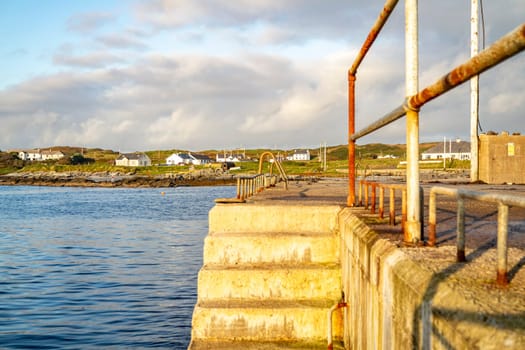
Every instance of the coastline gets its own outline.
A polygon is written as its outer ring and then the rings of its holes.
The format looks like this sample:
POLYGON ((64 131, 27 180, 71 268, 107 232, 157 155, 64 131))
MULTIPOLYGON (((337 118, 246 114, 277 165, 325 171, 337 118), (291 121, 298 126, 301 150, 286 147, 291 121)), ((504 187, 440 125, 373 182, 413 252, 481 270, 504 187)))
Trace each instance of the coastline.
POLYGON ((0 186, 43 186, 66 187, 124 187, 128 188, 141 187, 167 187, 190 186, 217 186, 232 185, 236 183, 236 178, 232 175, 200 175, 158 176, 152 176, 116 173, 94 173, 72 172, 63 173, 57 172, 40 172, 36 173, 13 173, 0 176, 0 186))

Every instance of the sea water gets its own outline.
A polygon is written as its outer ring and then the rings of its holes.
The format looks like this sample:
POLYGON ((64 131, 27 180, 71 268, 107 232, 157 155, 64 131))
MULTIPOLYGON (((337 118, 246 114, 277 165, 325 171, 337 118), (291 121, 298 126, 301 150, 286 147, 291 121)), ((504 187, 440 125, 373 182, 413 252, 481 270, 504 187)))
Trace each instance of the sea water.
POLYGON ((234 197, 235 187, 188 187, 143 189, 0 186, 0 348, 5 349, 186 349, 190 340, 192 311, 196 301, 197 274, 202 264, 202 248, 208 225, 207 216, 215 197, 234 197))

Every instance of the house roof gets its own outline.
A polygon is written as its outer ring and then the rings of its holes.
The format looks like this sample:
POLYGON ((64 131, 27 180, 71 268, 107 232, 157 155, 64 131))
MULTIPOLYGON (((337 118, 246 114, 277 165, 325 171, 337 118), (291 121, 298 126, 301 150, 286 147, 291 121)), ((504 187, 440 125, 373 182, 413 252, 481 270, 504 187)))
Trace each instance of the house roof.
POLYGON ((117 159, 117 160, 126 159, 133 160, 137 160, 145 156, 145 154, 141 153, 123 153, 122 155, 121 153, 117 159))
POLYGON ((453 141, 451 142, 445 142, 445 145, 441 142, 422 153, 424 154, 432 154, 453 153, 470 153, 470 143, 465 141, 453 141))
POLYGON ((196 159, 203 160, 211 160, 211 158, 206 155, 193 153, 190 155, 196 159))
POLYGON ((190 155, 185 153, 177 153, 176 155, 180 157, 181 159, 190 160, 192 159, 190 155))
POLYGON ((53 155, 63 155, 64 153, 58 150, 55 151, 51 150, 45 150, 40 152, 42 153, 40 154, 53 155))

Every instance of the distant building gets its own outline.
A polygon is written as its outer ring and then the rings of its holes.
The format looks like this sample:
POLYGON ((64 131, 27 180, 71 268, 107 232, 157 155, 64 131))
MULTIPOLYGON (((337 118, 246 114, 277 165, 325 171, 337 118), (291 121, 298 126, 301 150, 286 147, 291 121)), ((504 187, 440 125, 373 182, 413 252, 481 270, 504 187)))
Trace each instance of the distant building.
POLYGON ((196 165, 200 165, 212 163, 212 159, 207 156, 207 155, 198 154, 194 153, 196 154, 189 153, 189 155, 192 159, 192 164, 196 165))
POLYGON ((294 150, 294 153, 290 156, 287 157, 287 160, 298 161, 308 161, 312 158, 311 157, 309 150, 299 149, 301 150, 294 150))
POLYGON ((24 150, 18 151, 18 158, 25 161, 38 161, 53 160, 57 160, 65 157, 64 152, 58 151, 46 150, 42 151, 38 150, 24 150))
POLYGON ((145 154, 143 153, 136 152, 134 153, 126 153, 120 154, 118 158, 114 161, 117 166, 127 166, 131 167, 136 166, 151 166, 151 161, 149 157, 145 154))
POLYGON ((504 183, 525 184, 525 136, 518 134, 509 135, 506 131, 498 134, 492 132, 490 133, 479 135, 479 179, 484 182, 490 184, 500 184, 504 183))
POLYGON ((42 161, 43 160, 57 160, 65 157, 64 153, 63 153, 60 151, 54 151, 50 150, 46 151, 45 150, 41 152, 42 161))
POLYGON ((183 165, 192 164, 193 159, 189 154, 181 153, 175 153, 171 155, 166 159, 166 163, 169 165, 183 165))
POLYGON ((454 141, 451 140, 442 142, 431 148, 422 153, 422 159, 425 160, 448 159, 469 160, 471 159, 470 147, 470 143, 458 139, 454 141))
POLYGON ((216 156, 216 162, 240 162, 245 160, 245 158, 244 154, 236 154, 232 153, 228 154, 225 152, 223 152, 223 154, 218 153, 216 156))

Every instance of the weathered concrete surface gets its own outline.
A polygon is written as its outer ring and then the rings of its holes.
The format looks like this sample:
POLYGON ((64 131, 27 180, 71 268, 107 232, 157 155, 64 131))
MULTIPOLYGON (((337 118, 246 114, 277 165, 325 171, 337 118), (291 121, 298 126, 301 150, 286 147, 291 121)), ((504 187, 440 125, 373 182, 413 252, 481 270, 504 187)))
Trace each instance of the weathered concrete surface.
MULTIPOLYGON (((198 299, 193 316, 191 349, 234 349, 240 347, 247 349, 270 349, 298 348, 310 349, 327 348, 328 310, 341 299, 341 274, 337 215, 342 208, 339 204, 312 205, 250 201, 243 204, 218 204, 209 213, 209 232, 204 245, 204 264, 198 276, 198 299)), ((342 335, 342 310, 338 310, 333 317, 333 336, 341 345, 342 335)))
MULTIPOLYGON (((205 254, 210 266, 204 266, 202 275, 209 274, 218 265, 247 265, 262 264, 271 269, 272 264, 282 267, 294 262, 304 266, 329 263, 330 250, 340 244, 340 253, 333 253, 341 263, 342 288, 350 306, 345 318, 344 337, 346 348, 359 349, 405 349, 410 348, 455 349, 525 349, 525 211, 514 207, 510 210, 509 268, 510 284, 504 288, 495 286, 495 225, 496 207, 466 202, 467 263, 455 263, 455 203, 446 198, 438 199, 438 248, 410 248, 403 245, 399 226, 390 227, 361 208, 344 208, 347 184, 345 180, 324 180, 316 183, 291 183, 288 191, 278 187, 254 196, 245 206, 257 207, 258 214, 271 213, 271 217, 287 216, 288 208, 309 208, 336 206, 329 210, 327 231, 339 241, 329 243, 329 250, 323 252, 318 246, 326 233, 320 233, 308 225, 299 224, 307 233, 296 234, 279 228, 288 222, 301 221, 299 213, 269 224, 276 230, 272 235, 264 236, 258 219, 246 224, 239 220, 244 209, 225 217, 226 229, 222 231, 210 220, 210 234, 206 240, 205 254), (254 244, 250 254, 250 239, 254 244), (242 228, 235 233, 234 227, 242 228)), ((316 308, 307 311, 297 305, 322 307, 326 301, 297 300, 294 307, 286 296, 282 301, 274 300, 272 306, 258 298, 276 294, 273 287, 265 287, 266 292, 255 292, 255 299, 244 301, 240 298, 219 301, 228 284, 220 281, 222 293, 201 291, 214 296, 208 300, 199 300, 195 310, 192 349, 234 349, 242 346, 246 349, 327 348, 319 338, 301 342, 285 337, 322 329, 318 336, 323 337, 325 325, 316 323, 326 316, 316 308), (255 334, 276 334, 269 340, 255 340, 255 334), (205 326, 196 329, 197 323, 205 326)), ((473 190, 525 193, 524 186, 466 185, 473 190)), ((285 276, 285 270, 276 268, 276 275, 285 276)), ((337 335, 343 332, 336 322, 334 329, 337 335)), ((314 218, 320 226, 323 219, 314 218)), ((249 281, 241 283, 243 289, 249 281)), ((424 185, 426 193, 430 186, 424 185)))

